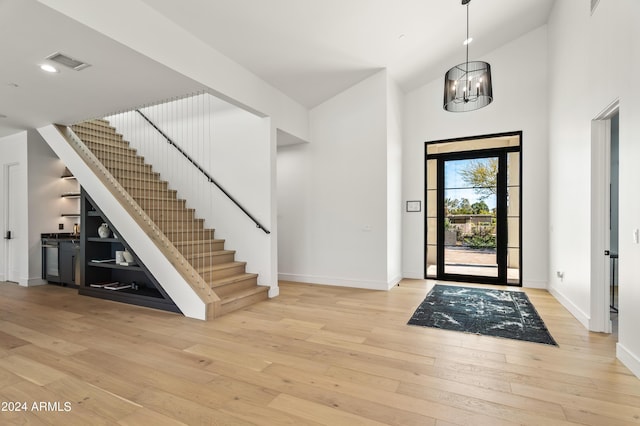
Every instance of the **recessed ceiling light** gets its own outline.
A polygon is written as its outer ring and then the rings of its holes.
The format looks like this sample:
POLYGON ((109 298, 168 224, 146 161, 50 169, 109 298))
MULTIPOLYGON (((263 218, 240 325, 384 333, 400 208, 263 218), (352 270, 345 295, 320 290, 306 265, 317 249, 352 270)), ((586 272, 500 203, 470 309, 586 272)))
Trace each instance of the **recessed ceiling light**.
POLYGON ((474 38, 471 37, 467 38, 467 39, 463 41, 463 45, 467 45, 473 41, 473 39, 474 38))
POLYGON ((401 34, 397 37, 400 39, 404 39, 406 36, 405 34, 401 34))
POLYGON ((56 73, 58 72, 57 68, 56 68, 49 64, 42 64, 41 66, 40 64, 40 69, 46 72, 52 73, 56 73))

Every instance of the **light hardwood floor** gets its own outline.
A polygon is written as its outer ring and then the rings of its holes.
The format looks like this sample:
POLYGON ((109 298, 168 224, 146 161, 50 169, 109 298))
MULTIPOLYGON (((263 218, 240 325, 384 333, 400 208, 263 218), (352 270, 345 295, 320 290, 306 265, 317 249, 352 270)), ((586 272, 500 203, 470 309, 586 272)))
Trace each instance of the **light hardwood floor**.
POLYGON ((206 323, 174 314, 80 296, 74 290, 53 286, 26 288, 0 282, 0 400, 6 410, 11 402, 27 402, 27 412, 0 411, 0 424, 119 425, 244 425, 319 425, 481 425, 526 424, 549 425, 585 424, 603 426, 640 423, 640 382, 615 357, 615 337, 587 332, 554 298, 542 290, 526 290, 560 347, 494 338, 406 325, 409 318, 434 283, 425 281, 404 281, 389 293, 281 282, 280 296, 206 323), (62 411, 33 410, 33 403, 48 402, 62 411))

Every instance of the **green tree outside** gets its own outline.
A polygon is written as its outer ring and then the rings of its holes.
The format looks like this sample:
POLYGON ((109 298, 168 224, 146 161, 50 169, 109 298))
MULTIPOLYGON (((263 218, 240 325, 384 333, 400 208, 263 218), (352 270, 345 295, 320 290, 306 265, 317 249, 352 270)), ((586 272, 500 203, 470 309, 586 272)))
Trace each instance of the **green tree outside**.
POLYGON ((483 200, 493 195, 496 195, 497 190, 498 158, 489 158, 488 161, 472 160, 469 163, 468 167, 460 172, 461 177, 465 183, 474 188, 474 190, 479 196, 480 200, 483 200))

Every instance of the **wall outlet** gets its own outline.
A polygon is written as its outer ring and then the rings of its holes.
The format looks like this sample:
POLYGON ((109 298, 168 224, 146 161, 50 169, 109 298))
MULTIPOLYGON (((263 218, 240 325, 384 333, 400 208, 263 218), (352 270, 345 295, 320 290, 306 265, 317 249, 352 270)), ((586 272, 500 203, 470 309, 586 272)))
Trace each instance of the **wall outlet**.
POLYGON ((556 274, 558 278, 562 281, 564 277, 564 272, 562 271, 557 271, 556 274))
POLYGON ((58 230, 62 230, 64 229, 64 225, 63 223, 59 223, 58 226, 58 230))

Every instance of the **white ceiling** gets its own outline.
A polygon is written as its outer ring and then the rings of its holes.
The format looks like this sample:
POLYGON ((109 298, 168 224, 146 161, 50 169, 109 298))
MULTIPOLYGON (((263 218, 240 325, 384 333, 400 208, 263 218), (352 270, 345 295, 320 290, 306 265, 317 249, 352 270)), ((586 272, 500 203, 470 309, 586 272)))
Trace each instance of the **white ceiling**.
MULTIPOLYGON (((459 0, 172 0, 142 0, 147 4, 211 46, 250 70, 303 105, 313 107, 383 68, 387 68, 390 74, 406 92, 443 75, 452 66, 465 61, 462 42, 466 37, 466 9, 459 0)), ((484 54, 546 23, 554 0, 475 0, 470 3, 470 28, 474 41, 470 46, 471 58, 484 54)))
POLYGON ((71 124, 80 120, 99 117, 109 113, 204 89, 201 85, 64 16, 33 0, 0 0, 0 114, 8 117, 0 119, 0 137, 51 123, 71 124), (39 69, 39 64, 45 63, 44 58, 57 51, 93 65, 81 71, 76 71, 59 66, 60 73, 48 74, 39 69))
MULTIPOLYGON (((464 61, 465 9, 457 0, 141 0, 306 107, 313 107, 383 68, 407 91, 440 77, 451 66, 464 61)), ((62 15, 33 0, 0 0, 0 116, 0 136, 54 122, 65 124, 204 89, 201 85, 62 15), (81 72, 63 68, 59 74, 45 74, 36 67, 47 56, 57 50, 93 65, 81 72)), ((554 0, 474 0, 470 6, 470 27, 474 41, 469 48, 472 60, 547 22, 554 0)))

